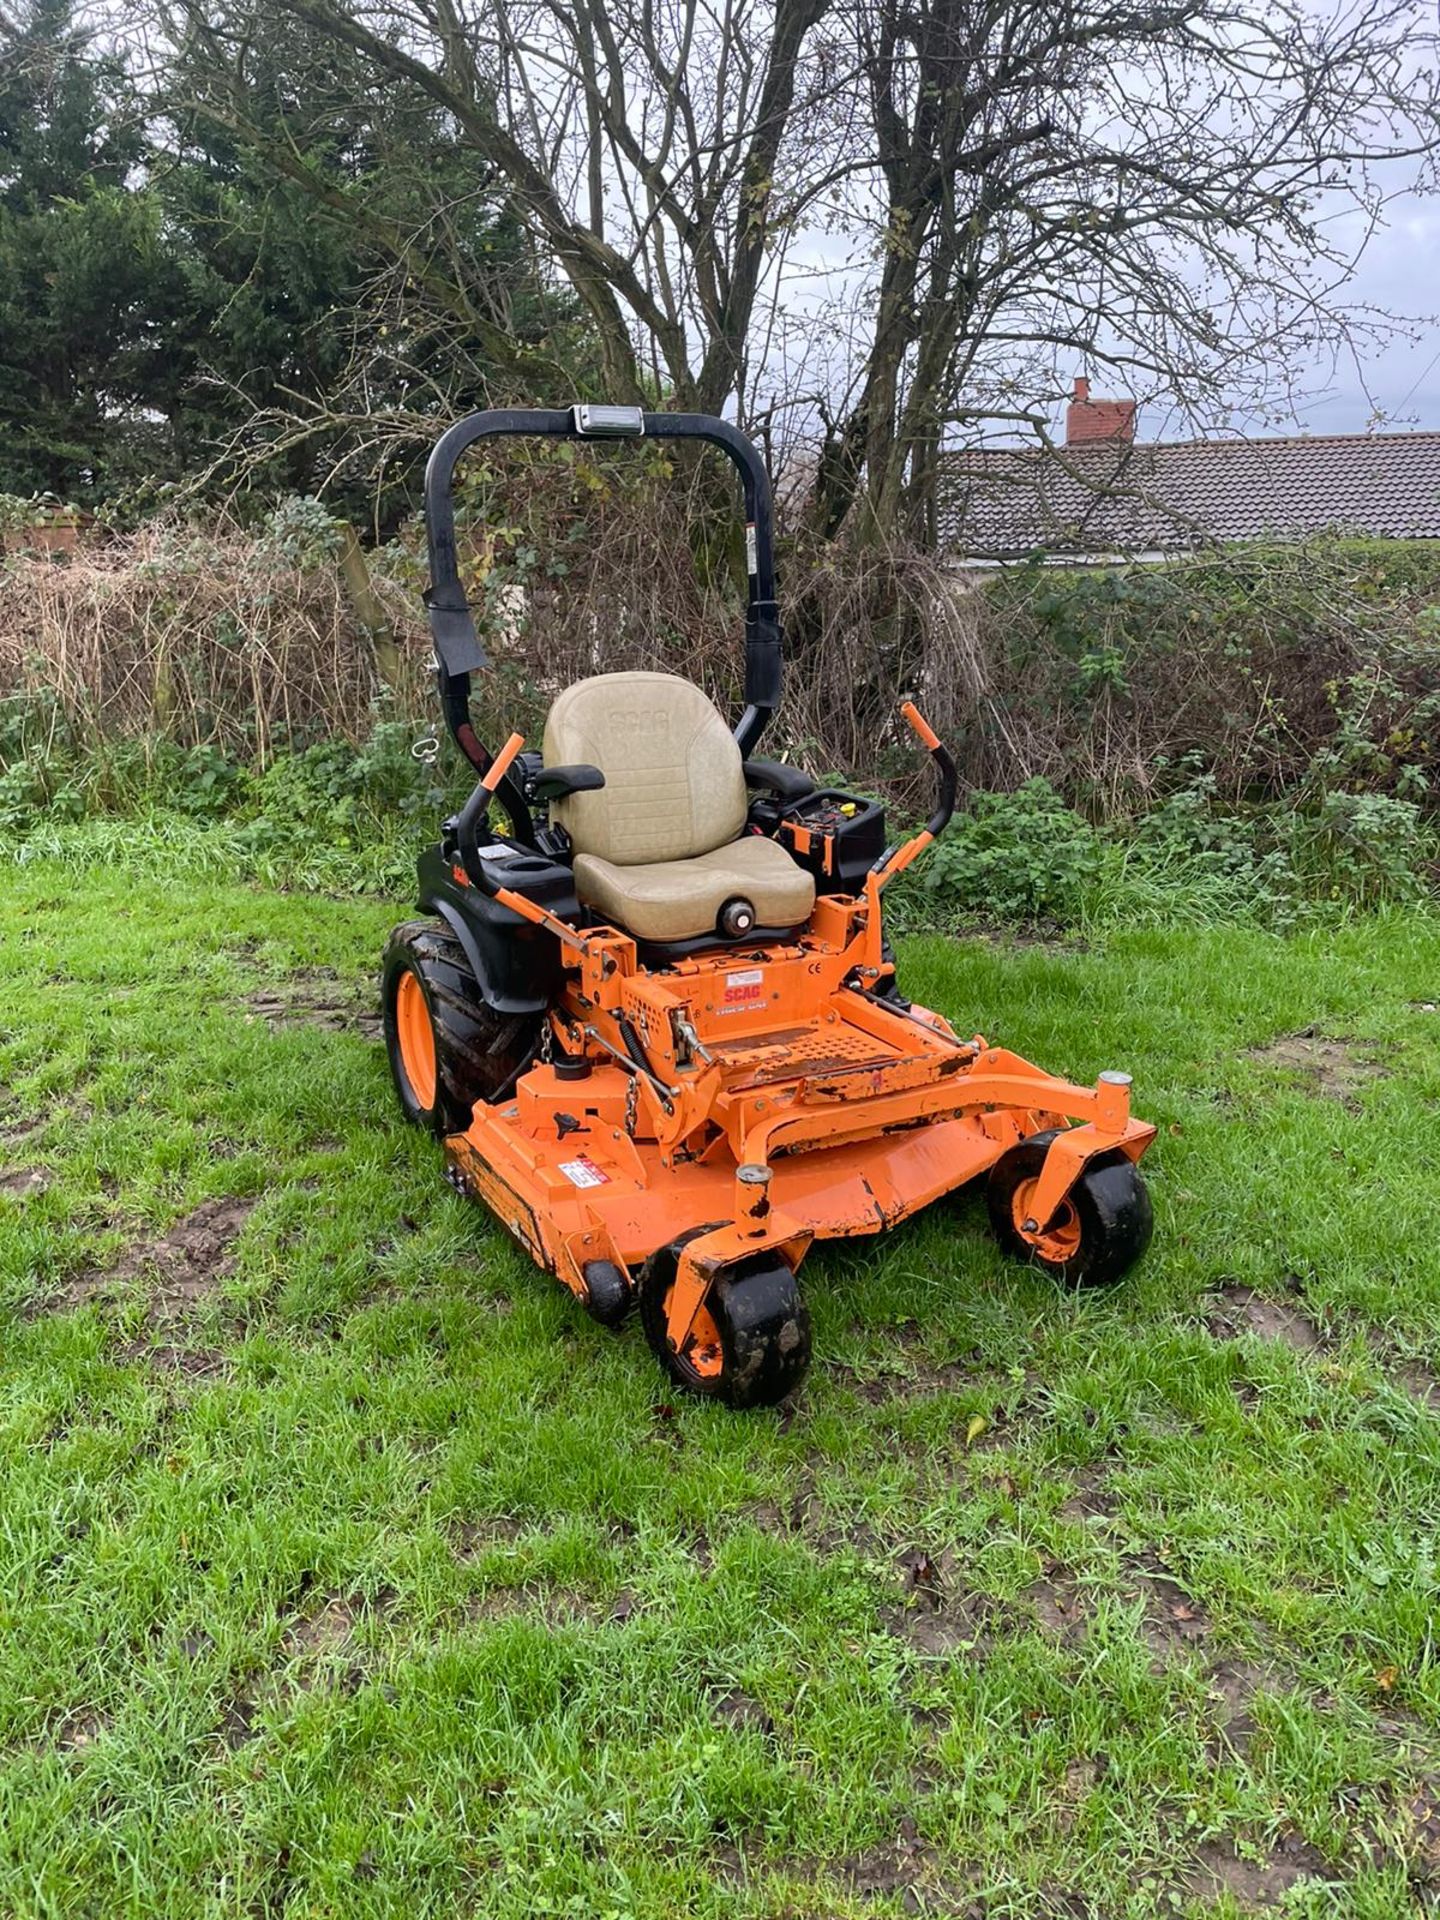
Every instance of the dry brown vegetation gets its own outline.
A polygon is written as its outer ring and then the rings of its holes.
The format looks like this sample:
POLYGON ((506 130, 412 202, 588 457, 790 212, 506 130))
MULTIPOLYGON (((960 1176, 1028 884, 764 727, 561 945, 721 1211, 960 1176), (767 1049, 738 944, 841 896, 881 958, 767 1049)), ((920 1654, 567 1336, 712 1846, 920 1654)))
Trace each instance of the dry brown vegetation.
MULTIPOLYGON (((1042 775, 1087 809, 1107 817, 1141 810, 1185 770, 1213 775, 1218 798, 1233 802, 1343 787, 1422 798, 1440 763, 1440 552, 1417 544, 1328 542, 1095 572, 1039 567, 993 576, 968 574, 930 554, 790 541, 781 554, 789 671, 784 711, 770 744, 822 771, 889 783, 914 778, 915 754, 893 722, 898 695, 912 690, 954 746, 970 787, 1005 790, 1042 775)), ((0 676, 50 703, 51 724, 77 741, 157 735, 262 762, 280 747, 324 735, 363 741, 381 710, 422 724, 431 714, 429 642, 419 598, 425 567, 415 531, 370 555, 364 592, 317 508, 320 544, 222 526, 161 525, 84 543, 73 556, 12 556, 0 566, 0 676)), ((460 494, 471 598, 495 668, 475 688, 483 725, 537 736, 554 690, 588 673, 626 666, 684 672, 730 709, 740 700, 742 631, 731 506, 704 468, 681 471, 654 448, 630 464, 565 448, 538 458, 495 457, 469 475, 460 494)))
MULTIPOLYGON (((239 529, 157 525, 126 536, 87 540, 64 564, 49 556, 12 556, 0 570, 0 676, 7 687, 46 696, 53 702, 54 724, 80 736, 138 737, 159 732, 185 746, 211 742, 237 757, 264 757, 289 740, 317 729, 360 738, 368 729, 378 682, 374 652, 352 614, 337 567, 294 565, 239 529)), ((421 616, 411 597, 379 581, 408 667, 413 665, 417 693, 426 650, 421 616)))

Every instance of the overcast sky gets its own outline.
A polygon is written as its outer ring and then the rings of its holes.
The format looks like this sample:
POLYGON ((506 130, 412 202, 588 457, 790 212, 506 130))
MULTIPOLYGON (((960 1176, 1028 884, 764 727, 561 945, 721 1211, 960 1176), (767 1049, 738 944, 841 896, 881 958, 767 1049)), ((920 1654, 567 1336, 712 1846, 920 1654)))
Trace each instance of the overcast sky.
MULTIPOLYGON (((1389 204, 1386 227, 1373 234, 1361 255, 1348 295, 1351 300, 1414 318, 1414 340, 1398 339, 1357 366, 1351 358, 1316 364, 1305 381, 1311 396, 1299 405, 1297 425, 1287 430, 1317 434, 1361 432, 1371 428, 1440 430, 1440 204, 1406 194, 1389 204)), ((1139 438, 1189 437, 1190 429, 1151 406, 1141 411, 1139 438)), ((1261 434, 1287 431, 1279 424, 1267 423, 1253 429, 1261 434)), ((1092 384, 1094 398, 1104 397, 1098 380, 1092 384)))
MULTIPOLYGON (((1355 434, 1370 431, 1440 431, 1440 198, 1394 189, 1381 225, 1366 234, 1364 219, 1352 210, 1337 212, 1331 232, 1356 259, 1350 284, 1334 288, 1328 304, 1386 312, 1406 323, 1383 344, 1361 337, 1356 350, 1333 353, 1297 371, 1294 417, 1286 417, 1278 389, 1262 418, 1248 418, 1237 409, 1225 422, 1189 416, 1169 401, 1141 397, 1136 434, 1141 441, 1184 440, 1203 435, 1355 434)), ((863 276, 848 238, 842 246, 831 232, 802 233, 791 246, 788 265, 800 276, 780 304, 780 325, 772 356, 782 365, 798 352, 801 370, 787 377, 792 392, 803 392, 814 379, 816 345, 808 296, 813 293, 821 308, 841 288, 863 276), (798 325, 796 342, 788 339, 787 322, 798 325)), ((1057 354, 1056 371, 1067 394, 1071 377, 1089 371, 1092 399, 1127 397, 1122 375, 1087 365, 1083 350, 1057 354)), ((1028 443, 1030 433, 992 424, 984 431, 987 444, 1028 443)), ((1064 440, 1064 402, 1058 402, 1050 422, 1051 432, 1064 440)))
MULTIPOLYGON (((1392 425, 1440 429, 1440 324, 1431 316, 1418 329, 1415 343, 1396 342, 1357 374, 1353 367, 1339 367, 1326 383, 1332 390, 1308 406, 1304 425, 1313 432, 1349 432, 1363 430, 1369 423, 1370 407, 1365 388, 1392 425)), ((1356 297, 1390 309, 1413 314, 1440 307, 1440 212, 1434 203, 1408 199, 1393 206, 1389 228, 1375 236, 1360 262, 1354 288, 1356 297)))

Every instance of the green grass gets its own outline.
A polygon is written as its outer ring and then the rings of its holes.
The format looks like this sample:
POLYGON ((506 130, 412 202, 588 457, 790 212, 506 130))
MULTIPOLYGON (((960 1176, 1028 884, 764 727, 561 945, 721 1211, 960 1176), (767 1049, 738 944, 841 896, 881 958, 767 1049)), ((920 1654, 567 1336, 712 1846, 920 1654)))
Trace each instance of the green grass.
POLYGON ((1381 1919, 1419 1911, 1440 1871, 1440 1670, 1434 1650, 1440 1418, 1424 1401, 1440 1365, 1440 1012, 1439 921, 1393 914, 1283 941, 1251 930, 1117 932, 1087 951, 914 938, 901 955, 908 989, 962 1023, 1080 1078, 1124 1064, 1160 1134, 1150 1161, 1157 1243, 1133 1279, 1103 1297, 1065 1297, 995 1254, 973 1198, 880 1241, 818 1251, 804 1269, 818 1360, 793 1409, 747 1417, 673 1400, 636 1328, 605 1333, 440 1181, 437 1150, 398 1122, 379 1045, 344 1012, 369 1007, 382 934, 407 905, 270 895, 199 874, 75 866, 10 868, 0 909, 0 1563, 0 1911, 7 1915, 741 1916, 1234 1914, 1265 1890, 1295 1914, 1381 1919), (1339 1086, 1267 1046, 1310 1027, 1353 1044, 1317 1057, 1339 1086))

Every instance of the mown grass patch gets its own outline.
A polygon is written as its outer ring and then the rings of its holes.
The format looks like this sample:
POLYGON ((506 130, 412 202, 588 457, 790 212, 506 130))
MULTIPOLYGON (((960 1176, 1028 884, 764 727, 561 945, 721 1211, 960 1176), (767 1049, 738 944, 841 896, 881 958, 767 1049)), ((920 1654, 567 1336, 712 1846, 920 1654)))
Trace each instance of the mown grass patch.
POLYGON ((1283 939, 1249 930, 1111 932, 1085 948, 914 938, 902 954, 908 991, 1060 1072, 1127 1066, 1160 1133, 1150 1164, 1159 1225, 1152 1255, 1115 1293, 1065 1299, 994 1253, 975 1201, 936 1211, 889 1240, 821 1250, 804 1268, 818 1362, 794 1405, 757 1417, 674 1401, 636 1330, 605 1333, 441 1183, 435 1149, 400 1125, 372 1026, 376 956, 399 906, 270 894, 159 868, 112 876, 41 864, 8 875, 0 922, 0 1459, 0 1911, 22 1915, 849 1915, 1120 1916, 1260 1910, 1384 1920, 1422 1908, 1440 1882, 1440 1676, 1433 1651, 1440 1482, 1440 1198, 1432 1147, 1440 1078, 1440 922, 1400 912, 1283 939))

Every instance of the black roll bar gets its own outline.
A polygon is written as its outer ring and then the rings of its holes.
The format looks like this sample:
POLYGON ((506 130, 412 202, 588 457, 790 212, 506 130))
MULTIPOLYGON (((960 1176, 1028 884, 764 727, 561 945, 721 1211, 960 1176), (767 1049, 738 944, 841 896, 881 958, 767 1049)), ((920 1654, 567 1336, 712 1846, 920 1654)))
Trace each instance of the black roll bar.
MULTIPOLYGON (((431 584, 425 594, 446 722, 463 753, 483 773, 490 759, 472 731, 468 710, 469 674, 487 665, 460 577, 454 525, 453 473, 460 456, 480 438, 496 436, 536 435, 577 440, 644 437, 705 440, 723 449, 740 472, 746 516, 748 593, 746 615, 744 710, 733 731, 743 756, 749 756, 779 702, 782 679, 782 640, 775 594, 773 501, 768 475, 756 447, 731 423, 706 415, 578 405, 562 409, 499 409, 477 412, 454 423, 439 438, 427 463, 424 490, 431 584)), ((498 792, 508 803, 513 797, 503 782, 498 792)))

